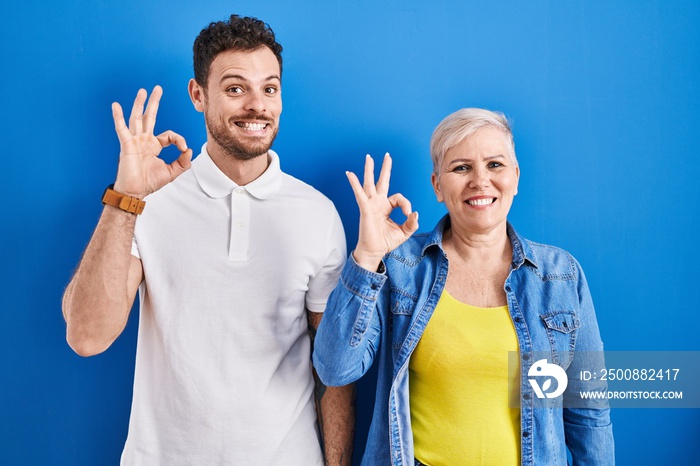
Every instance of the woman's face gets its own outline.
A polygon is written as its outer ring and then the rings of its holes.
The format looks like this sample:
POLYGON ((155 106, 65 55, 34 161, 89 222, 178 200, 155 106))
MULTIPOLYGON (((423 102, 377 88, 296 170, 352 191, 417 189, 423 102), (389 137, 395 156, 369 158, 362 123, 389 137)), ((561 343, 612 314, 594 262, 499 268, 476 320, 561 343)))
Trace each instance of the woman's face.
POLYGON ((499 129, 487 126, 478 130, 458 144, 447 151, 437 174, 432 174, 432 183, 439 202, 444 202, 451 217, 452 228, 464 234, 483 234, 500 227, 505 228, 506 218, 518 189, 519 169, 511 156, 507 136, 499 129))

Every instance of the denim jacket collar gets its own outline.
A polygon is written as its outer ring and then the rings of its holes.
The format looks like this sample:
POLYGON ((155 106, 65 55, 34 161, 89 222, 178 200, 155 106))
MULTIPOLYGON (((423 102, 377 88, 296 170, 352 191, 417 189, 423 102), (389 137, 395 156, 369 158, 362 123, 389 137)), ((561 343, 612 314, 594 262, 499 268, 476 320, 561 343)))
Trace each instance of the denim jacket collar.
POLYGON ((512 268, 516 270, 520 268, 526 261, 536 268, 538 268, 534 253, 526 240, 517 233, 509 221, 507 224, 507 234, 512 246, 513 256, 512 268))
POLYGON ((445 228, 450 225, 450 221, 449 214, 446 214, 438 223, 431 233, 429 234, 422 251, 422 256, 425 256, 429 248, 437 247, 444 255, 444 250, 442 244, 443 235, 445 228))
MULTIPOLYGON (((526 261, 536 268, 538 267, 534 254, 532 250, 524 239, 516 231, 509 221, 507 224, 507 234, 512 246, 513 255, 512 268, 517 269, 521 267, 526 261)), ((444 253, 444 249, 442 245, 444 230, 450 226, 450 217, 447 213, 438 223, 428 237, 422 251, 422 256, 425 256, 429 248, 437 247, 444 253)))

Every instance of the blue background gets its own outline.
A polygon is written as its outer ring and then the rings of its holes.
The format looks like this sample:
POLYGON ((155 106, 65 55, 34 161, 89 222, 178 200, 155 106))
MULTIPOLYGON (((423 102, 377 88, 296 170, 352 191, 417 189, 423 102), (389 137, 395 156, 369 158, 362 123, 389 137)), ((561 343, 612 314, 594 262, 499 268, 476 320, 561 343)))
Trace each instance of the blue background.
MULTIPOLYGON (((693 1, 415 1, 235 2, 135 1, 4 2, 0 8, 3 81, 1 199, 2 203, 0 324, 0 465, 116 465, 127 433, 138 315, 134 312, 125 333, 102 355, 83 360, 66 346, 60 299, 101 212, 99 199, 105 186, 114 180, 119 147, 111 119, 110 102, 117 100, 129 108, 138 87, 164 86, 157 129, 180 131, 197 153, 205 138, 202 116, 193 110, 185 88, 191 73, 191 43, 201 28, 232 13, 257 16, 272 25, 284 47, 284 109, 280 135, 275 144, 285 170, 317 187, 335 202, 346 228, 350 248, 357 238, 357 209, 343 171, 361 171, 365 153, 394 155, 393 191, 405 193, 421 216, 421 230, 431 229, 444 211, 431 193, 428 145, 432 130, 444 116, 462 107, 477 106, 504 111, 512 120, 521 171, 520 190, 509 218, 525 237, 567 248, 580 260, 588 276, 604 341, 608 350, 698 350, 697 267, 699 256, 693 242, 700 197, 697 111, 700 101, 700 3, 693 1)), ((700 454, 700 411, 695 409, 621 409, 612 411, 619 465, 696 464, 700 454)), ((363 448, 372 402, 371 377, 359 383, 356 461, 363 448)))

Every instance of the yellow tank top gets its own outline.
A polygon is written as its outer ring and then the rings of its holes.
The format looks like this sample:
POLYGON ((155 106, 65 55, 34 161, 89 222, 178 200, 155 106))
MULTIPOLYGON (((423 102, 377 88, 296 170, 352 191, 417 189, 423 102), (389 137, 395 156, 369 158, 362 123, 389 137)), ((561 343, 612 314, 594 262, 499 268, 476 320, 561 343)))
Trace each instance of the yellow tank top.
POLYGON ((509 375, 508 366, 508 351, 518 351, 517 339, 507 306, 492 308, 480 308, 461 303, 444 291, 437 306, 409 362, 409 375, 410 405, 415 457, 428 466, 481 465, 520 465, 520 410, 509 406, 519 406, 518 370, 509 375))

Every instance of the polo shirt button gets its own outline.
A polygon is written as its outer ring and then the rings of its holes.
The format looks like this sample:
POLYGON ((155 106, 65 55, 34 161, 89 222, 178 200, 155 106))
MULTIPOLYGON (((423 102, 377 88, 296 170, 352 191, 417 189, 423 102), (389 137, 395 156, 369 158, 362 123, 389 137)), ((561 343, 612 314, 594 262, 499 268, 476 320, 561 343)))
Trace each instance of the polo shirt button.
POLYGON ((239 227, 243 227, 243 223, 239 221, 237 223, 236 221, 236 226, 239 227))

